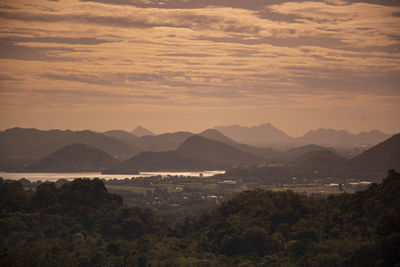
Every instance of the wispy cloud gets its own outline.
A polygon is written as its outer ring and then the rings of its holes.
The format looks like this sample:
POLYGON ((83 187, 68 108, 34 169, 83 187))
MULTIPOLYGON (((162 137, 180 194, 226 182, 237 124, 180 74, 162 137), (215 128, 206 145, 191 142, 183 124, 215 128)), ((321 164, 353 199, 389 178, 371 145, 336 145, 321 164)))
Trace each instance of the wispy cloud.
POLYGON ((94 108, 105 104, 121 108, 135 102, 165 109, 169 102, 171 107, 212 107, 261 109, 265 112, 293 105, 299 108, 317 109, 329 102, 344 105, 359 101, 361 110, 384 95, 398 100, 400 84, 400 8, 396 1, 348 1, 338 0, 316 1, 258 1, 220 0, 216 1, 170 0, 159 1, 147 0, 79 1, 75 0, 55 1, 17 1, 0 1, 0 97, 10 113, 30 104, 48 106, 49 99, 73 104, 75 96, 94 108))

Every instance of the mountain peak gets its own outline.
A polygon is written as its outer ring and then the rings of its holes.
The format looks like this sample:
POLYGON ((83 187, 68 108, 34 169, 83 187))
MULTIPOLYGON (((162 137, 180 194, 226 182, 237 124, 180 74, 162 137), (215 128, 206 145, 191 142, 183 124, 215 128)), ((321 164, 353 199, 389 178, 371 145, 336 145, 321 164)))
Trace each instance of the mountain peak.
POLYGON ((131 131, 131 133, 139 137, 149 135, 154 135, 154 133, 147 129, 139 125, 135 129, 131 131))
POLYGON ((213 127, 228 137, 238 142, 253 145, 267 145, 284 143, 291 142, 292 138, 285 133, 275 127, 270 123, 266 123, 250 127, 234 125, 226 126, 219 126, 213 127))

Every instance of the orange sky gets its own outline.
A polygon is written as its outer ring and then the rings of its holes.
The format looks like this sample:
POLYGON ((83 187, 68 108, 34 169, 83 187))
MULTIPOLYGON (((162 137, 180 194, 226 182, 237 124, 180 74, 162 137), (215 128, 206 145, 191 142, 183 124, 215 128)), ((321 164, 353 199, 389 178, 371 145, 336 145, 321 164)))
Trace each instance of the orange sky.
POLYGON ((0 130, 17 126, 22 127, 101 130, 118 129, 131 130, 139 124, 157 133, 180 130, 199 131, 218 125, 234 124, 251 125, 268 122, 293 136, 300 136, 310 129, 323 128, 345 129, 354 132, 377 129, 390 133, 400 132, 400 7, 398 1, 371 0, 366 2, 336 0, 320 1, 204 0, 116 0, 0 1, 0 130))

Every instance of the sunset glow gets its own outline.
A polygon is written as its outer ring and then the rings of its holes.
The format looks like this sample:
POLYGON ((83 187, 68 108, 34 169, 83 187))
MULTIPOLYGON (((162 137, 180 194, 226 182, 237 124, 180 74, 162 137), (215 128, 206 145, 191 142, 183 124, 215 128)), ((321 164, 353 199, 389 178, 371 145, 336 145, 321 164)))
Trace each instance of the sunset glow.
POLYGON ((158 133, 180 130, 199 131, 216 125, 237 124, 250 125, 268 122, 294 136, 304 134, 307 130, 321 127, 348 130, 354 132, 377 129, 390 133, 398 132, 400 127, 400 8, 397 1, 343 1, 339 0, 298 2, 294 1, 244 1, 146 0, 80 1, 74 0, 38 1, 0 1, 0 130, 12 127, 89 129, 98 130, 121 129, 131 130, 137 125, 142 125, 158 133))

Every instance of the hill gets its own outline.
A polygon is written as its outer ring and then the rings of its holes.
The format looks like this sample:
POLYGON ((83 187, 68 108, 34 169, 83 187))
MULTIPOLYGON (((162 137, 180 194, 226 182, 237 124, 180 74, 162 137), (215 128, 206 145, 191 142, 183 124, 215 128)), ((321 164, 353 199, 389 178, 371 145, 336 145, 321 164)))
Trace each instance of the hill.
POLYGON ((219 126, 213 127, 225 135, 238 142, 247 144, 255 146, 276 145, 291 143, 293 139, 285 133, 271 125, 270 123, 265 123, 257 126, 247 127, 237 125, 223 126, 219 126))
POLYGON ((346 162, 347 159, 329 150, 318 150, 314 151, 310 151, 302 154, 293 159, 292 162, 296 167, 299 172, 299 169, 304 170, 308 172, 319 172, 320 174, 331 175, 346 162))
POLYGON ((104 171, 104 173, 110 174, 114 173, 123 174, 133 174, 139 171, 194 171, 215 170, 220 169, 219 165, 187 157, 175 151, 166 151, 164 152, 142 152, 135 156, 131 157, 131 158, 120 163, 117 167, 110 169, 104 171))
POLYGON ((167 229, 171 227, 171 223, 148 209, 142 209, 138 207, 126 207, 121 196, 108 192, 102 180, 77 179, 58 187, 53 183, 43 183, 31 192, 26 191, 19 182, 4 182, 0 179, 0 190, 2 194, 0 200, 0 209, 3 211, 0 216, 1 235, 0 242, 0 248, 2 252, 0 259, 0 266, 100 266, 108 263, 114 266, 144 266, 143 262, 145 257, 142 251, 147 251, 152 242, 152 238, 166 235, 167 229), (126 251, 130 251, 130 258, 120 257, 126 251), (18 223, 14 219, 16 215, 25 218, 18 223), (13 236, 18 234, 18 240, 13 236))
POLYGON ((241 151, 232 146, 228 144, 206 138, 199 135, 195 135, 188 138, 178 147, 177 151, 182 154, 188 157, 219 164, 236 164, 241 163, 245 164, 254 163, 259 163, 265 161, 260 157, 250 153, 241 151))
POLYGON ((336 153, 336 150, 334 148, 330 148, 324 147, 318 145, 312 144, 308 144, 310 145, 305 145, 303 146, 290 149, 287 151, 285 153, 286 158, 292 159, 297 157, 305 153, 314 151, 325 150, 329 150, 335 153, 336 153))
POLYGON ((386 140, 371 148, 365 151, 359 155, 349 160, 340 172, 343 176, 355 176, 375 178, 382 178, 388 169, 400 169, 400 134, 396 134, 386 140))
POLYGON ((140 137, 135 140, 131 143, 138 147, 144 151, 151 151, 156 152, 174 150, 183 143, 185 139, 193 135, 193 134, 189 132, 185 132, 181 131, 182 132, 168 133, 157 135, 151 136, 149 135, 140 137))
POLYGON ((71 144, 73 145, 68 145, 45 157, 25 167, 27 172, 93 172, 100 171, 106 168, 110 168, 117 165, 120 162, 100 149, 90 147, 84 144, 71 144))
POLYGON ((218 255, 220 260, 225 257, 232 260, 231 264, 227 264, 222 266, 232 266, 242 261, 248 266, 396 266, 400 261, 399 247, 400 235, 400 228, 398 224, 400 217, 400 193, 400 174, 392 170, 382 184, 370 186, 367 190, 356 194, 343 194, 325 199, 301 196, 290 191, 282 192, 276 192, 257 190, 243 192, 237 195, 231 200, 223 203, 217 208, 206 213, 202 217, 185 221, 184 233, 203 246, 205 251, 218 255))
POLYGON ((35 129, 11 128, 0 133, 0 159, 39 159, 52 153, 64 146, 76 143, 82 143, 92 147, 100 149, 113 156, 122 157, 127 157, 137 153, 137 149, 115 138, 107 136, 87 130, 83 131, 59 130, 54 130, 44 131, 35 129))
MULTIPOLYGON (((289 191, 278 192, 258 190, 249 190, 240 193, 200 216, 187 216, 184 221, 173 224, 150 210, 136 207, 126 207, 121 196, 109 192, 101 180, 77 179, 57 187, 55 183, 43 183, 34 190, 25 190, 20 182, 0 179, 0 248, 2 252, 0 259, 0 266, 127 266, 336 266, 397 266, 400 262, 400 205, 400 174, 391 169, 382 183, 370 185, 368 189, 354 194, 331 195, 327 198, 308 197, 289 191)), ((163 197, 159 194, 154 201, 163 197)))
POLYGON ((136 136, 140 137, 144 136, 153 135, 155 134, 149 130, 144 128, 140 126, 138 126, 133 130, 130 132, 136 136))

